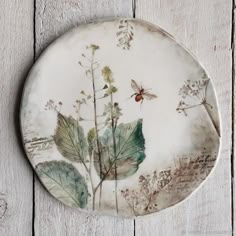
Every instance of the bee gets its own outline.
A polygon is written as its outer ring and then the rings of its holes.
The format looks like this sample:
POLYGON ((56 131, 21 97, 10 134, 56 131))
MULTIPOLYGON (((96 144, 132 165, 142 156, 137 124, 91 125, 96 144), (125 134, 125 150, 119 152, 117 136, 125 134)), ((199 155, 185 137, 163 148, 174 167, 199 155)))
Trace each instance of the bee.
POLYGON ((141 104, 143 103, 144 99, 151 100, 156 98, 158 97, 154 94, 149 93, 148 90, 144 89, 143 87, 138 85, 135 80, 131 80, 131 86, 132 88, 135 92, 131 97, 135 96, 135 100, 136 102, 140 102, 141 100, 141 104))

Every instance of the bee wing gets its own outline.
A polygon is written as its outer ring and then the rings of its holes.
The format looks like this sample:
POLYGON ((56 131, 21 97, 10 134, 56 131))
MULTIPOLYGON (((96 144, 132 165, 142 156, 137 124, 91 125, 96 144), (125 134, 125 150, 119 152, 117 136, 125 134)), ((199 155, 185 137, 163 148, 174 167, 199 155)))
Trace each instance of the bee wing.
POLYGON ((131 80, 131 86, 133 90, 137 93, 140 93, 140 88, 136 82, 137 81, 131 80))
POLYGON ((142 95, 145 99, 150 100, 157 98, 158 97, 154 94, 152 94, 148 92, 144 92, 142 95))

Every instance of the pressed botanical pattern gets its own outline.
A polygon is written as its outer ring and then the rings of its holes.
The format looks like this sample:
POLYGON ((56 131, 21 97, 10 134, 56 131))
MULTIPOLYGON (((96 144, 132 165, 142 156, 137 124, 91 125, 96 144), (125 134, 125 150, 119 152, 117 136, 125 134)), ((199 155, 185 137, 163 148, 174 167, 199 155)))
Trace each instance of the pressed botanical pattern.
MULTIPOLYGON (((134 217, 153 213, 174 205, 189 196, 206 178, 215 164, 220 144, 220 126, 216 99, 211 80, 199 63, 183 48, 162 30, 146 22, 134 19, 118 19, 81 26, 68 33, 49 47, 36 64, 29 75, 24 93, 21 112, 21 122, 24 145, 28 157, 42 183, 53 196, 68 206, 106 213, 117 216, 134 217)), ((7 206, 0 200, 0 219, 7 211, 7 206)))

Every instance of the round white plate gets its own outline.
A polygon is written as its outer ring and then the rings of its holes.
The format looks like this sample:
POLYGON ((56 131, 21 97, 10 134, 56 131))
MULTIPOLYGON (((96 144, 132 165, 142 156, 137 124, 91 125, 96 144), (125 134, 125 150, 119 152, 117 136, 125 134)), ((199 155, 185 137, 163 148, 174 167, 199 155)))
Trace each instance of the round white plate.
POLYGON ((194 57, 168 34, 158 27, 138 19, 117 19, 79 26, 56 40, 40 57, 29 74, 24 91, 20 116, 23 139, 26 153, 41 182, 53 196, 68 206, 97 211, 107 214, 129 217, 140 216, 160 211, 185 199, 205 180, 216 162, 220 143, 220 131, 218 107, 213 86, 208 74, 194 57))

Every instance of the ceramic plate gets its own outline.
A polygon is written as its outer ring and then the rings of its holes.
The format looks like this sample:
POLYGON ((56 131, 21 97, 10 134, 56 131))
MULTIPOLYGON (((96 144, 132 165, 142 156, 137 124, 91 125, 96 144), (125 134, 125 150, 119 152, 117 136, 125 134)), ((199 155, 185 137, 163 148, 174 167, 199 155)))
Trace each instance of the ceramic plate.
POLYGON ((215 164, 220 144, 220 131, 218 107, 213 86, 208 74, 195 58, 169 35, 161 29, 144 21, 131 19, 117 19, 79 26, 56 40, 41 56, 29 74, 24 90, 21 111, 21 126, 25 150, 29 159, 39 178, 48 191, 56 198, 68 206, 110 214, 128 217, 140 216, 160 211, 185 199, 205 180, 215 164))

